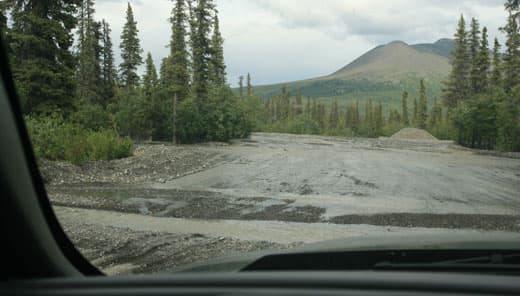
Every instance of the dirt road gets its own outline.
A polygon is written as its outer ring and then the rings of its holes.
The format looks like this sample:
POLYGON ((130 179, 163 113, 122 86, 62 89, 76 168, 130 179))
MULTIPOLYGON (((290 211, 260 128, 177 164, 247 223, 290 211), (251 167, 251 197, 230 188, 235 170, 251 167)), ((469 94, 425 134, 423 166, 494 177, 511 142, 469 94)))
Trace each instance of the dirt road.
POLYGON ((202 260, 223 254, 270 248, 286 248, 305 242, 370 233, 412 232, 447 231, 438 228, 511 231, 520 232, 520 159, 494 157, 459 148, 448 142, 436 141, 417 142, 392 139, 354 139, 276 134, 255 134, 248 140, 237 141, 229 145, 214 143, 186 146, 150 145, 138 146, 136 156, 123 160, 91 163, 78 167, 63 163, 43 163, 42 172, 48 183, 48 190, 62 222, 72 238, 88 257, 110 273, 143 272, 169 270, 178 264, 202 260), (159 257, 180 249, 182 260, 160 264, 159 257), (146 260, 129 250, 136 245, 147 245, 146 260), (166 233, 170 240, 147 239, 152 231, 166 233), (102 243, 93 243, 89 236, 105 237, 102 243), (106 233, 111 234, 114 241, 131 241, 135 243, 111 243, 106 233), (118 216, 129 221, 142 221, 131 224, 116 221, 118 216), (128 235, 117 240, 119 232, 115 228, 128 235), (89 229, 88 234, 80 232, 82 228, 89 229), (133 214, 138 214, 132 219, 127 218, 133 214))

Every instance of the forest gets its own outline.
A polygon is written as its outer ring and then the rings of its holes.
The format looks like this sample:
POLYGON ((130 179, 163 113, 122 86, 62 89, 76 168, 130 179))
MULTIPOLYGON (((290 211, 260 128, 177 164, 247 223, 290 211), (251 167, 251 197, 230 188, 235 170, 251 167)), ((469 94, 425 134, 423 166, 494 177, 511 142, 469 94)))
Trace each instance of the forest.
POLYGON ((212 0, 173 0, 170 19, 169 55, 162 59, 157 71, 151 53, 144 53, 138 36, 139 26, 130 4, 120 13, 125 22, 120 41, 121 64, 115 65, 110 23, 96 19, 94 0, 5 0, 0 3, 0 29, 4 45, 10 59, 12 72, 35 153, 39 159, 68 160, 77 163, 90 160, 122 158, 131 155, 135 141, 167 141, 181 144, 210 141, 228 141, 234 138, 244 138, 254 131, 296 133, 367 137, 388 136, 402 128, 410 126, 425 129, 441 139, 451 139, 471 148, 520 151, 520 10, 518 0, 507 0, 504 6, 509 16, 501 30, 507 36, 503 51, 496 38, 490 51, 487 30, 474 17, 468 27, 461 15, 456 33, 451 75, 446 79, 442 97, 428 98, 424 79, 417 78, 420 92, 417 98, 412 98, 402 89, 401 108, 383 108, 383 103, 366 97, 347 104, 341 104, 341 94, 334 100, 327 102, 311 97, 302 98, 301 89, 292 94, 282 85, 279 94, 263 97, 255 95, 251 75, 240 77, 238 91, 234 92, 227 81, 224 57, 224 39, 220 31, 217 7, 212 0), (139 69, 143 65, 145 70, 141 76, 139 69))

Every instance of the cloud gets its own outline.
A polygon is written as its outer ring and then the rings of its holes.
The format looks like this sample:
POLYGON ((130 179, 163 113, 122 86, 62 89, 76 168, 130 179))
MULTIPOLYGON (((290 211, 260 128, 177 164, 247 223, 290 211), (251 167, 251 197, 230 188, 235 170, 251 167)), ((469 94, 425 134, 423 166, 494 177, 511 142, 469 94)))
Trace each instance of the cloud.
MULTIPOLYGON (((225 39, 224 47, 229 81, 235 85, 239 75, 251 72, 254 84, 262 84, 308 78, 331 73, 343 66, 373 47, 395 40, 401 40, 410 44, 433 42, 441 38, 452 37, 460 14, 463 13, 466 18, 477 17, 481 24, 488 27, 491 39, 497 35, 502 42, 504 37, 497 29, 506 21, 502 0, 466 0, 460 1, 416 0, 366 0, 362 1, 344 0, 328 0, 324 1, 308 0, 253 0, 249 1, 237 0, 216 0, 220 15, 222 33, 225 39)), ((169 0, 148 0, 145 5, 144 0, 131 0, 140 32, 141 43, 145 52, 150 51, 158 67, 162 58, 168 54, 167 46, 170 35, 170 27, 167 21, 174 3, 169 0)), ((96 1, 97 17, 107 19, 112 25, 116 56, 119 56, 119 38, 124 22, 126 1, 109 0, 96 1)))

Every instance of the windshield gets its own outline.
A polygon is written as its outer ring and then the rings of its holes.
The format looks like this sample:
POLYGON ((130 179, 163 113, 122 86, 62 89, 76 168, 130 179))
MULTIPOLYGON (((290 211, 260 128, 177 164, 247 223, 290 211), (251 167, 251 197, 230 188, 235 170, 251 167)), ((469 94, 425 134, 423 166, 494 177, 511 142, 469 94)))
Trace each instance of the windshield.
POLYGON ((35 156, 51 203, 66 233, 85 257, 108 275, 169 272, 217 258, 260 251, 264 254, 300 250, 309 244, 336 240, 336 247, 379 248, 405 241, 407 248, 436 243, 441 237, 465 242, 466 247, 478 247, 489 234, 520 240, 520 10, 518 1, 321 1, 234 1, 214 0, 132 1, 5 0, 0 2, 0 27, 35 156))

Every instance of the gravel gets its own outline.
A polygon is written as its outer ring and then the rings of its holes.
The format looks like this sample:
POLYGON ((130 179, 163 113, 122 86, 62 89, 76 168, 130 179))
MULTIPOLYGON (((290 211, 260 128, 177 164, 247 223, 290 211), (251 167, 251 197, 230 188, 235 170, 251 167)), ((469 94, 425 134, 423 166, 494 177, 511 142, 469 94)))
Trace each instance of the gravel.
POLYGON ((162 273, 173 272, 180 267, 193 263, 202 262, 218 257, 227 256, 262 250, 279 250, 297 246, 297 243, 286 245, 263 241, 246 241, 223 237, 211 237, 196 233, 187 235, 182 233, 178 235, 167 233, 143 231, 137 231, 125 228, 84 224, 74 222, 69 219, 66 223, 62 223, 63 228, 75 245, 86 258, 98 268, 108 275, 162 273))
POLYGON ((75 165, 68 162, 52 161, 43 161, 39 164, 40 172, 46 184, 52 185, 61 184, 96 183, 110 183, 127 184, 157 182, 163 182, 201 171, 219 162, 223 155, 218 153, 207 147, 190 145, 173 145, 158 144, 154 145, 136 145, 134 152, 134 156, 118 160, 86 162, 80 165, 75 165))
POLYGON ((416 140, 436 141, 439 140, 426 131, 421 129, 413 128, 404 128, 399 131, 390 137, 393 139, 416 140))

